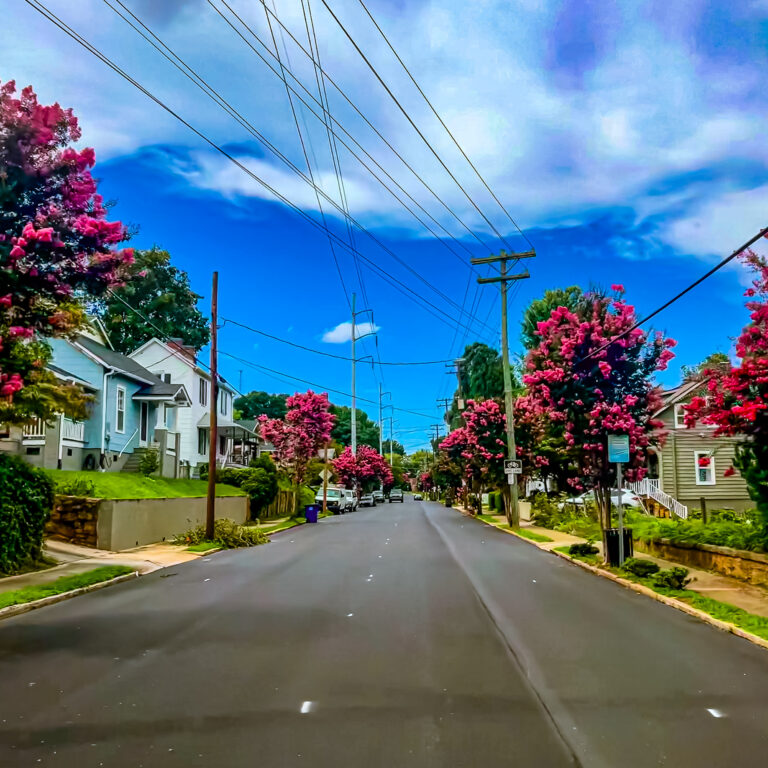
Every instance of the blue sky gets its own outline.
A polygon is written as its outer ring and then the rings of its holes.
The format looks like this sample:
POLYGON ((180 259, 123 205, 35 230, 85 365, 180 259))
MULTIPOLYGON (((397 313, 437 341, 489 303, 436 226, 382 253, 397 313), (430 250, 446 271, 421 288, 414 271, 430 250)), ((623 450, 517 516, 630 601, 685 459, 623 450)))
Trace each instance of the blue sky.
MULTIPOLYGON (((768 55, 768 1, 715 1, 503 0, 408 2, 372 0, 368 5, 474 163, 537 248, 530 279, 519 284, 511 308, 511 337, 516 343, 519 318, 527 302, 551 286, 623 284, 641 312, 652 310, 768 222, 768 102, 763 84, 768 55)), ((0 37, 0 79, 33 84, 42 99, 73 107, 83 126, 83 143, 95 147, 104 195, 116 201, 115 215, 139 228, 134 245, 166 247, 206 298, 212 269, 219 269, 221 315, 309 346, 348 356, 349 344, 323 341, 350 314, 326 237, 21 2, 8 7, 0 37)), ((334 117, 382 167, 456 239, 438 242, 341 147, 339 153, 351 215, 378 240, 358 232, 359 253, 451 317, 443 322, 362 263, 362 287, 351 255, 339 248, 337 256, 347 290, 373 309, 382 361, 455 358, 466 340, 498 341, 498 304, 492 287, 481 289, 470 333, 453 328, 468 285, 467 250, 481 256, 504 246, 391 102, 318 0, 311 0, 323 66, 366 116, 486 246, 482 247, 415 178, 332 88, 328 96, 334 117), (393 259, 392 253, 430 282, 431 288, 393 259)), ((302 172, 306 167, 283 84, 213 10, 221 0, 124 0, 125 5, 214 87, 302 172)), ((147 87, 316 220, 320 215, 313 189, 191 84, 100 0, 50 0, 48 6, 147 87)), ((745 318, 740 295, 748 277, 733 265, 660 316, 657 325, 679 340, 678 356, 661 382, 674 385, 681 364, 694 364, 714 350, 728 351, 745 318)), ((328 1, 462 185, 512 246, 523 247, 512 226, 453 146, 354 0, 328 1)), ((373 368, 359 364, 359 397, 376 400, 380 380, 398 407, 420 411, 431 419, 397 411, 396 435, 410 450, 426 443, 429 425, 440 420, 435 401, 454 389, 443 366, 373 368)), ((349 392, 349 364, 283 346, 228 324, 221 330, 221 349, 264 367, 349 392)), ((324 127, 307 109, 298 115, 317 185, 338 204, 337 184, 324 127)), ((222 357, 222 372, 237 386, 242 369, 243 388, 290 392, 304 385, 222 357)), ((315 73, 298 47, 276 28, 283 60, 311 93, 316 94, 315 73)), ((266 43, 271 42, 262 3, 232 0, 228 3, 266 43)), ((276 14, 302 43, 306 38, 300 0, 275 0, 276 14)), ((342 239, 347 236, 341 217, 325 202, 328 225, 342 239)), ((371 339, 359 345, 361 356, 375 353, 371 339)), ((331 392, 334 402, 349 403, 349 398, 331 392)), ((467 309, 477 295, 471 282, 467 309)), ((375 419, 377 407, 361 403, 375 419)))

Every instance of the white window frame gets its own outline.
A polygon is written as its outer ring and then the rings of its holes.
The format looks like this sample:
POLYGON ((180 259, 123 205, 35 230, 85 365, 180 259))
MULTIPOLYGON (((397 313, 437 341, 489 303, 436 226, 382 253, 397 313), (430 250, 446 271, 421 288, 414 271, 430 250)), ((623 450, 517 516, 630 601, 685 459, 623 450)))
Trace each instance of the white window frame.
POLYGON ((683 429, 687 428, 684 422, 684 414, 685 414, 683 406, 687 404, 680 403, 674 404, 674 421, 675 429, 683 429))
POLYGON ((126 388, 122 386, 116 386, 116 401, 115 424, 115 429, 116 433, 125 434, 126 407, 126 388), (120 428, 120 416, 122 413, 122 428, 120 428), (121 406, 121 394, 122 396, 122 409, 121 406))
POLYGON ((716 485, 716 476, 715 457, 708 451, 694 451, 694 458, 695 480, 697 486, 712 486, 716 485), (706 457, 710 459, 710 464, 706 469, 709 471, 711 479, 706 481, 701 481, 699 471, 704 468, 699 467, 699 458, 706 457))
POLYGON ((222 415, 225 416, 228 414, 229 393, 223 390, 220 390, 221 394, 221 399, 220 410, 222 415))
POLYGON ((208 397, 209 391, 208 382, 206 378, 200 377, 199 382, 199 401, 201 406, 207 406, 208 402, 208 397))
POLYGON ((197 437, 198 441, 197 445, 198 451, 198 455, 207 455, 209 442, 208 437, 208 432, 202 428, 198 427, 198 433, 197 437), (205 450, 200 452, 201 442, 205 450))

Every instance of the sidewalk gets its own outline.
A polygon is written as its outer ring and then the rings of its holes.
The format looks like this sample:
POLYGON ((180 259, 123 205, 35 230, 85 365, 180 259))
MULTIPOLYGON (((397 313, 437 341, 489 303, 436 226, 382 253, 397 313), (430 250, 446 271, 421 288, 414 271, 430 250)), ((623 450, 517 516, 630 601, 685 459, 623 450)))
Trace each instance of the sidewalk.
MULTIPOLYGON (((686 588, 705 596, 735 606, 753 614, 768 618, 768 590, 739 580, 703 570, 688 568, 690 577, 694 580, 686 588)), ((553 542, 533 542, 542 549, 549 550, 559 547, 586 541, 582 538, 565 533, 537 526, 529 522, 521 521, 521 528, 552 538, 553 542)), ((656 562, 662 569, 668 569, 681 564, 638 552, 638 557, 656 562)), ((501 514, 493 516, 500 524, 506 524, 506 518, 501 514)), ((602 542, 595 542, 595 546, 602 552, 602 542)))
POLYGON ((60 577, 83 573, 102 566, 117 565, 130 566, 141 574, 147 574, 159 569, 198 559, 201 554, 186 552, 184 546, 167 543, 152 544, 120 552, 114 552, 76 545, 65 542, 48 539, 44 545, 44 554, 50 558, 57 561, 59 565, 43 570, 0 579, 0 592, 10 591, 50 582, 60 577))

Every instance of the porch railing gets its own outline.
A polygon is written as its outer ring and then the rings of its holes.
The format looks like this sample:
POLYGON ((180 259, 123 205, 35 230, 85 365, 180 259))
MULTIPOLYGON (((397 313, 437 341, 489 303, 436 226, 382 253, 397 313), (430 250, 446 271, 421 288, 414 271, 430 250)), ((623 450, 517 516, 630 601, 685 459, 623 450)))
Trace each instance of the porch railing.
POLYGON ((46 435, 46 424, 44 420, 39 418, 37 418, 22 427, 22 435, 24 440, 37 439, 44 439, 46 435))
POLYGON ((85 434, 85 422, 77 422, 65 417, 62 424, 62 439, 84 442, 85 434))
POLYGON ((686 519, 688 515, 688 507, 660 489, 660 481, 656 479, 645 478, 638 482, 630 483, 626 483, 626 487, 633 492, 640 496, 645 496, 652 499, 668 509, 682 519, 686 519))

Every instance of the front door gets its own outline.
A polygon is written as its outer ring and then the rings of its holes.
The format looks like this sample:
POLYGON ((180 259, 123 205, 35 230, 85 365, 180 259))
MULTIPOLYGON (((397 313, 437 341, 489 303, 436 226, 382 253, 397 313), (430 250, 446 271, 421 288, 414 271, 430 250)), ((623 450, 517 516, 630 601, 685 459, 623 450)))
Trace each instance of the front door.
POLYGON ((139 445, 144 447, 148 444, 148 404, 145 402, 141 402, 140 409, 139 445))

